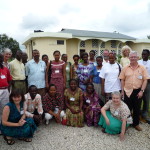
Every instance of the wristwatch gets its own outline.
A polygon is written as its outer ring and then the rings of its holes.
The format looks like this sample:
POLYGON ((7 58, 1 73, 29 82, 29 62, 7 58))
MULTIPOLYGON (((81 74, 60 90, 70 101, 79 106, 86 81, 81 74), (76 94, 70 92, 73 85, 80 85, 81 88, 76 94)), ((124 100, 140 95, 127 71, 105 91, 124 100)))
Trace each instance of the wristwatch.
POLYGON ((141 90, 144 94, 144 90, 141 89, 141 90))

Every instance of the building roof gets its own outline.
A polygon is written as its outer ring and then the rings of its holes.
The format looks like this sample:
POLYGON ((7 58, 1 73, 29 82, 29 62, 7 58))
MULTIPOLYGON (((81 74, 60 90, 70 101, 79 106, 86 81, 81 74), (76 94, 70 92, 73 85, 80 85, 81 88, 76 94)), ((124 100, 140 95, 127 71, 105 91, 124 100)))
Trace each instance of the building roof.
POLYGON ((70 33, 73 35, 71 36, 78 37, 87 37, 100 38, 104 38, 119 39, 134 40, 136 40, 136 38, 119 33, 115 32, 110 33, 112 32, 105 32, 91 31, 83 30, 67 29, 63 29, 58 33, 70 33))

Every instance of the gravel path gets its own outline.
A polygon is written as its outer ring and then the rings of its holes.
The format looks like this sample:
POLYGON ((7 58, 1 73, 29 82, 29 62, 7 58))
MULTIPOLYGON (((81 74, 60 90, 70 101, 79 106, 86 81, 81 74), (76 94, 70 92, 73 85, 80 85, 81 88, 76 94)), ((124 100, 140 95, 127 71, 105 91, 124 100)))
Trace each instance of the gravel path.
POLYGON ((142 133, 137 131, 133 128, 131 126, 126 133, 126 138, 124 142, 119 141, 118 135, 111 135, 105 134, 101 132, 101 127, 88 127, 86 126, 82 128, 77 128, 69 127, 57 124, 53 121, 51 121, 49 125, 44 125, 44 124, 39 127, 35 134, 32 142, 30 143, 25 142, 17 140, 15 144, 10 146, 6 144, 1 135, 0 138, 0 150, 150 150, 150 125, 145 123, 140 124, 140 125, 143 129, 142 133))

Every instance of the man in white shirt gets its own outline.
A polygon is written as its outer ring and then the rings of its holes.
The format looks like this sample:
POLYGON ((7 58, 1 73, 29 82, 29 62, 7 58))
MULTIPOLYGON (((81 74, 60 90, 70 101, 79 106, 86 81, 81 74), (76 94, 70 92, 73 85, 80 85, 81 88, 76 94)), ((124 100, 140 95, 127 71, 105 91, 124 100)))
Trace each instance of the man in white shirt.
POLYGON ((115 62, 116 60, 115 54, 114 53, 110 53, 109 56, 109 62, 103 65, 100 75, 100 78, 102 78, 101 89, 101 91, 102 95, 106 97, 106 103, 110 98, 111 100, 111 93, 115 91, 120 91, 121 89, 121 83, 119 77, 119 75, 121 71, 121 66, 115 62))
POLYGON ((105 49, 103 53, 103 66, 104 64, 109 62, 109 50, 107 49, 105 49))
MULTIPOLYGON (((150 80, 149 78, 147 84, 147 85, 145 90, 143 94, 143 103, 142 116, 150 125, 150 116, 148 116, 149 112, 150 96, 150 80)), ((148 59, 150 55, 150 51, 148 49, 144 49, 142 53, 142 59, 138 61, 139 64, 145 66, 146 69, 148 73, 150 79, 150 61, 149 59, 148 59)))

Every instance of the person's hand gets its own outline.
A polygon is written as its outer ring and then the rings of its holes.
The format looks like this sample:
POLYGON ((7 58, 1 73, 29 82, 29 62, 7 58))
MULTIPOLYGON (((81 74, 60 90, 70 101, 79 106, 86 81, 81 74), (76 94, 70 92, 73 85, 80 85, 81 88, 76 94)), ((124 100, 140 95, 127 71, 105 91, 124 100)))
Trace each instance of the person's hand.
POLYGON ((125 139, 125 135, 122 133, 120 133, 119 138, 120 136, 120 141, 123 141, 125 139))
POLYGON ((54 116, 57 123, 60 123, 61 121, 59 112, 58 114, 55 114, 54 116))
POLYGON ((105 120, 107 125, 110 125, 110 122, 108 118, 106 119, 105 120))
POLYGON ((124 91, 122 89, 121 94, 121 98, 124 99, 124 91))
POLYGON ((23 126, 24 125, 26 121, 24 119, 20 119, 18 123, 20 125, 18 126, 23 126))
POLYGON ((138 96, 138 99, 142 98, 143 94, 143 91, 140 91, 137 96, 138 96))

